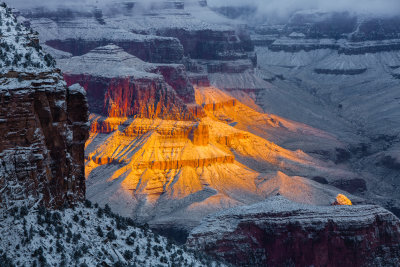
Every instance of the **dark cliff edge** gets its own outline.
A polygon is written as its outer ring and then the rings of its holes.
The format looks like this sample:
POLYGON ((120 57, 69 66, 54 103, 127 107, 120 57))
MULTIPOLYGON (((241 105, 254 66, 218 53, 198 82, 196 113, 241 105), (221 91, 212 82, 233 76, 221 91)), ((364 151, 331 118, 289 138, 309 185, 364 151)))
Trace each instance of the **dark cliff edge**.
POLYGON ((85 92, 81 87, 76 85, 68 87, 59 70, 55 68, 55 62, 48 54, 44 53, 39 44, 37 35, 27 28, 17 22, 10 9, 1 4, 0 15, 2 37, 0 43, 1 56, 0 63, 0 207, 9 209, 15 205, 58 207, 71 204, 85 199, 84 152, 84 144, 88 136, 88 107, 85 92))

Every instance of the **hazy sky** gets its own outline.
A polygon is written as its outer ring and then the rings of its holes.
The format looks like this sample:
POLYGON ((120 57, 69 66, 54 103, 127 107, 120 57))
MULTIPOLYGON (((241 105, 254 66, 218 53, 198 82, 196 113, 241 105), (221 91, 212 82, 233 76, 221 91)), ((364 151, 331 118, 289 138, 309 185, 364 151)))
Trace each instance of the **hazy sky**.
POLYGON ((300 9, 317 9, 327 11, 347 11, 359 13, 387 14, 392 15, 400 14, 400 0, 208 0, 209 6, 216 6, 237 5, 241 6, 245 3, 254 5, 258 7, 260 13, 286 15, 300 9))
MULTIPOLYGON (((361 13, 387 14, 392 15, 400 14, 400 0, 208 0, 209 6, 216 6, 237 5, 241 6, 246 4, 250 4, 258 8, 259 14, 266 15, 271 15, 271 14, 283 16, 290 14, 294 11, 301 9, 317 9, 327 11, 347 11, 361 13)), ((86 3, 95 3, 99 5, 110 2, 115 1, 123 2, 125 0, 4 0, 9 4, 18 8, 39 4, 53 6, 61 3, 64 5, 70 5, 86 3)), ((147 3, 161 0, 135 0, 143 3, 147 3)), ((185 0, 188 1, 197 1, 195 0, 185 0)))

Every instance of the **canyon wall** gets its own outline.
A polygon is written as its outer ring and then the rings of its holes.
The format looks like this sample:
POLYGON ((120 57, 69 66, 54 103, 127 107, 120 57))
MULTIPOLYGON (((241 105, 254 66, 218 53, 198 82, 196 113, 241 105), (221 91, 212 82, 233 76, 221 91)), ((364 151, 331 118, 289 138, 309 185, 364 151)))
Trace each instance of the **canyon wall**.
POLYGON ((10 9, 3 4, 0 7, 0 31, 2 35, 0 46, 0 120, 0 207, 10 208, 16 205, 38 206, 40 204, 50 207, 59 207, 65 204, 71 204, 85 199, 84 152, 84 147, 88 134, 89 127, 88 120, 88 106, 85 95, 85 91, 78 85, 67 87, 59 70, 54 67, 54 61, 51 56, 43 52, 39 45, 38 36, 29 29, 17 22, 10 9))
POLYGON ((191 249, 202 250, 210 254, 224 259, 233 264, 240 266, 360 266, 395 266, 399 264, 400 249, 398 245, 400 241, 400 221, 391 213, 377 206, 328 206, 322 207, 297 204, 279 196, 254 205, 237 208, 218 213, 204 220, 202 224, 191 232, 187 244, 191 249))
POLYGON ((17 202, 28 204, 33 204, 39 202, 47 206, 55 207, 84 200, 85 196, 84 153, 84 145, 88 135, 88 107, 84 91, 78 86, 67 87, 60 74, 56 72, 45 72, 36 74, 10 73, 0 76, 2 84, 7 84, 0 91, 0 156, 0 181, 1 185, 0 200, 0 206, 8 207, 17 202))

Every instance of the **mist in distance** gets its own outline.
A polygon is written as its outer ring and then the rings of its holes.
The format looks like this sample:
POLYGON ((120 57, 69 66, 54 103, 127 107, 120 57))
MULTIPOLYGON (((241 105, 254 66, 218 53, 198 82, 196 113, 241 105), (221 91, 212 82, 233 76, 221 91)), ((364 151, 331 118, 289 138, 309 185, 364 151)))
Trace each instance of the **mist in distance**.
POLYGON ((400 0, 228 0, 230 1, 222 0, 208 0, 209 6, 213 7, 234 6, 240 6, 249 5, 257 8, 257 13, 260 15, 271 15, 284 17, 288 16, 297 11, 302 10, 309 10, 311 9, 329 12, 349 12, 359 14, 374 14, 380 16, 389 16, 400 15, 400 0))
MULTIPOLYGON (((358 14, 363 14, 381 16, 395 16, 400 15, 400 0, 207 0, 208 4, 211 8, 228 7, 248 7, 252 10, 251 19, 268 20, 275 18, 280 19, 285 19, 297 11, 306 10, 316 10, 326 12, 348 12, 358 14)), ((127 2, 128 0, 38 0, 4 0, 11 6, 20 9, 27 9, 40 6, 50 8, 64 7, 73 8, 78 8, 84 5, 89 5, 101 7, 117 2, 127 2)), ((164 2, 168 0, 132 0, 132 2, 138 2, 145 7, 157 2, 164 2)), ((197 0, 183 0, 187 4, 199 1, 197 0)))

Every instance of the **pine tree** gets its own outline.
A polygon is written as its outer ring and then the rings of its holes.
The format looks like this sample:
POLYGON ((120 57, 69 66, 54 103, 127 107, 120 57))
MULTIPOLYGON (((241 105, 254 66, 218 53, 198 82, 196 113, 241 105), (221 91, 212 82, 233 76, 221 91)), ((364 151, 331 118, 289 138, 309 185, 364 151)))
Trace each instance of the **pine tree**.
POLYGON ((99 237, 103 237, 104 235, 102 230, 100 226, 98 225, 96 229, 99 237))
POLYGON ((113 240, 115 240, 117 238, 115 234, 114 229, 110 230, 107 234, 107 238, 112 241, 113 240))

